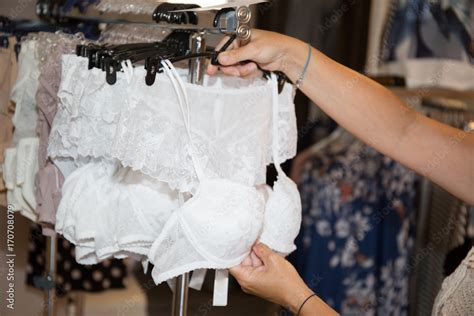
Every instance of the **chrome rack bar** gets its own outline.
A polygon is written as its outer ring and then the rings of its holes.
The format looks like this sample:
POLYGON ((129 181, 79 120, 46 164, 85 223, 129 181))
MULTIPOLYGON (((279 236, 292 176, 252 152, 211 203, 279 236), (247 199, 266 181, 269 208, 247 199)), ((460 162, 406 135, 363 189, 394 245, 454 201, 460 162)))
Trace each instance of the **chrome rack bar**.
MULTIPOLYGON (((189 291, 189 272, 178 277, 177 277, 175 289, 173 296, 172 311, 172 316, 186 316, 187 314, 189 291)), ((206 60, 205 58, 194 58, 189 61, 189 80, 191 83, 200 85, 203 83, 206 60)), ((192 53, 202 53, 206 51, 205 30, 201 30, 192 35, 190 39, 190 47, 192 53)))

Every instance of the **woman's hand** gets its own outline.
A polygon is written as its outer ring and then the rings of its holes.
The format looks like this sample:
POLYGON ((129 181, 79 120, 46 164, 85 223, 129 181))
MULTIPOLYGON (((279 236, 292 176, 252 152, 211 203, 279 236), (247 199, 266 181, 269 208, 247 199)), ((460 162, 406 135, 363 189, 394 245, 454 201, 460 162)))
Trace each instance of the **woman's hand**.
MULTIPOLYGON (((240 266, 230 269, 231 274, 235 277, 241 286, 244 292, 255 295, 267 300, 286 307, 294 313, 297 312, 304 300, 314 293, 308 288, 295 269, 289 262, 263 244, 260 243, 254 246, 251 256, 244 261, 240 266)), ((332 315, 336 314, 330 307, 326 305, 318 298, 314 297, 309 300, 305 305, 301 315, 332 315)))
MULTIPOLYGON (((250 41, 247 45, 241 46, 236 39, 229 48, 218 56, 218 62, 222 65, 220 68, 223 73, 234 76, 240 76, 245 77, 250 76, 257 72, 257 63, 263 70, 274 71, 280 71, 285 72, 289 48, 301 42, 293 38, 283 35, 277 33, 259 30, 252 30, 252 35, 250 41)), ((219 67, 211 65, 208 68, 208 74, 213 75, 217 73, 219 67)), ((225 37, 217 47, 219 50, 229 38, 225 37)))

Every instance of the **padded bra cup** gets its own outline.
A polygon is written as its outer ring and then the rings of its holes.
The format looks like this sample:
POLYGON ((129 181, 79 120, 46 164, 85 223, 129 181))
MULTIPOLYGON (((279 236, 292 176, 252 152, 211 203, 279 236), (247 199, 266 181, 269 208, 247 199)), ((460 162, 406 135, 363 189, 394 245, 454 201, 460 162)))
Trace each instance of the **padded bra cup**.
MULTIPOLYGON (((249 251, 261 232, 264 207, 264 201, 261 193, 252 187, 245 186, 223 179, 205 179, 200 185, 196 194, 171 216, 178 220, 169 220, 163 232, 150 251, 150 257, 159 257, 167 247, 163 242, 171 231, 180 230, 175 226, 180 225, 189 243, 206 259, 212 261, 218 265, 209 264, 199 268, 216 268, 224 266, 238 264, 248 255, 249 251)), ((157 277, 159 283, 167 279, 157 277)), ((182 249, 171 249, 171 251, 182 251, 182 249)))
POLYGON ((266 204, 264 227, 260 241, 268 246, 272 249, 284 255, 287 255, 297 249, 294 242, 299 232, 302 218, 301 212, 302 208, 300 195, 296 184, 281 171, 278 176, 278 180, 274 184, 273 190, 267 186, 267 190, 268 198, 266 204))

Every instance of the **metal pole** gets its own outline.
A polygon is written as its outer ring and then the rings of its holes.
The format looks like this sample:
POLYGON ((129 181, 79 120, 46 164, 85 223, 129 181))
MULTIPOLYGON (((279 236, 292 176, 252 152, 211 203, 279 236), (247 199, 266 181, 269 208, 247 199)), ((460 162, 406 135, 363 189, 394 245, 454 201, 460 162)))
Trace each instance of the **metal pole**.
MULTIPOLYGON (((203 81, 206 64, 206 58, 195 58, 190 60, 189 65, 189 81, 194 84, 202 85, 203 81)), ((190 42, 191 41, 190 45, 192 53, 204 53, 206 50, 205 32, 199 32, 195 33, 191 36, 190 42)))
MULTIPOLYGON (((187 273, 177 277, 175 289, 173 296, 172 316, 186 316, 187 314, 188 301, 189 283, 189 273, 187 273)), ((206 62, 206 58, 197 58, 195 59, 191 59, 189 63, 189 82, 196 84, 203 84, 204 73, 206 62)), ((190 45, 192 53, 200 53, 206 51, 206 44, 204 34, 204 32, 200 32, 192 35, 190 41, 190 45)))
POLYGON ((48 287, 48 316, 53 316, 55 313, 55 290, 56 292, 55 280, 56 262, 57 242, 56 235, 50 237, 49 256, 49 270, 47 278, 48 283, 53 285, 48 287))

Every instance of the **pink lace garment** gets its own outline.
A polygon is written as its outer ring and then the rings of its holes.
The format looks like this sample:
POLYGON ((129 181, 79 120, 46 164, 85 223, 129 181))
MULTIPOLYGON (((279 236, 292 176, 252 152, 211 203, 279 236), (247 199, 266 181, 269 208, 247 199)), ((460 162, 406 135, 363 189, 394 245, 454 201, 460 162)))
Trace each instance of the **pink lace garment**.
POLYGON ((38 52, 40 64, 40 74, 36 99, 38 110, 37 133, 39 137, 39 149, 38 158, 39 170, 35 179, 35 195, 37 204, 36 211, 38 217, 38 221, 42 226, 44 235, 50 236, 55 234, 54 228, 56 213, 61 196, 61 189, 64 181, 64 177, 55 165, 48 159, 47 152, 48 141, 52 123, 57 112, 58 100, 57 95, 61 79, 61 55, 74 52, 76 45, 84 41, 82 35, 72 35, 61 33, 38 33, 38 52))

